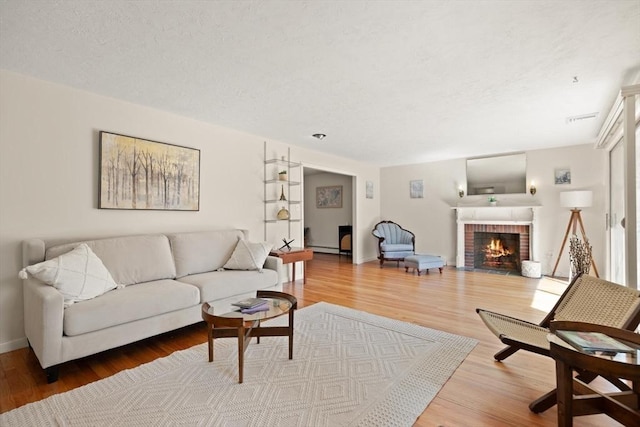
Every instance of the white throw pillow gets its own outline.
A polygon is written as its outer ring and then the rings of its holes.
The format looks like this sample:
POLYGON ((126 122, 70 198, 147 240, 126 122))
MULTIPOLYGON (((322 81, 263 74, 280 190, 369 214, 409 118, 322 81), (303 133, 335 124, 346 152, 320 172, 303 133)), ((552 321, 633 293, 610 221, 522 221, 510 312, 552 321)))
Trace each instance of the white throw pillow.
POLYGON ((265 242, 259 242, 253 243, 240 239, 230 259, 225 264, 222 268, 233 270, 257 270, 261 271, 267 257, 272 247, 272 245, 265 242))
POLYGON ((54 287, 63 295, 66 307, 76 302, 94 298, 117 287, 111 275, 97 255, 91 250, 89 246, 83 243, 72 250, 58 257, 27 267, 19 272, 20 277, 26 279, 28 274, 54 287))

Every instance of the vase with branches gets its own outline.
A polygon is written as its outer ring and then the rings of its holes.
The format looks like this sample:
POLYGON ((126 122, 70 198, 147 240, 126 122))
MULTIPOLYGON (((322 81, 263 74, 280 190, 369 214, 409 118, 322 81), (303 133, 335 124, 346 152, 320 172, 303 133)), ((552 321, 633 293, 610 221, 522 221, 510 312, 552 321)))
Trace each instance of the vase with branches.
POLYGON ((592 261, 592 248, 587 239, 583 242, 574 234, 570 239, 570 246, 569 251, 571 271, 570 274, 570 278, 576 277, 579 274, 589 274, 590 268, 592 261))

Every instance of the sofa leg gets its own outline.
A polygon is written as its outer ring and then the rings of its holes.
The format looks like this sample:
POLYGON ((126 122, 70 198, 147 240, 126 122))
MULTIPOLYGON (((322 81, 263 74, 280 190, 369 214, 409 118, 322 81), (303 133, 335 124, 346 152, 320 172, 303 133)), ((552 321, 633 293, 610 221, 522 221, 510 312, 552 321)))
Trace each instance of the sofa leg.
POLYGON ((380 268, 384 267, 383 266, 384 259, 382 258, 380 258, 380 268))
POLYGON ((58 366, 54 366, 46 368, 45 367, 45 372, 47 380, 47 383, 51 384, 52 383, 56 382, 58 379, 59 374, 59 370, 58 366))

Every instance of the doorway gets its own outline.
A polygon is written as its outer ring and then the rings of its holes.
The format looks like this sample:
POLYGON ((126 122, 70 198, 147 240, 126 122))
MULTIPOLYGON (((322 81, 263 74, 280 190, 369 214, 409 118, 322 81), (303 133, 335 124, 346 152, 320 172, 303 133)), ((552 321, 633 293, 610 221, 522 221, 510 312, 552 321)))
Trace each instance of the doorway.
MULTIPOLYGON (((353 256, 355 247, 350 248, 349 252, 345 251, 344 230, 350 228, 355 231, 354 211, 355 177, 347 174, 305 166, 303 170, 304 179, 303 183, 304 203, 303 227, 306 246, 316 253, 337 254, 343 256, 353 256)), ((353 233, 349 242, 355 242, 353 233)))

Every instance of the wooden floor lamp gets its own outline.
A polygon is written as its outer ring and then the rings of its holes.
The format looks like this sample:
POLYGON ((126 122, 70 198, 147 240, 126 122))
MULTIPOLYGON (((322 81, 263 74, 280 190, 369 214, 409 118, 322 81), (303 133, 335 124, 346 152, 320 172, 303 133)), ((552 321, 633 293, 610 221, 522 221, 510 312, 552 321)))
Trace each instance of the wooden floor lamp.
MULTIPOLYGON (((588 241, 581 216, 581 208, 584 208, 592 206, 593 200, 593 195, 592 191, 569 191, 560 193, 560 202, 561 206, 571 208, 571 215, 554 268, 551 276, 554 277, 556 271, 570 232, 571 230, 572 235, 576 235, 578 226, 579 226, 584 242, 588 241)), ((600 277, 599 276, 595 262, 592 256, 591 263, 596 277, 600 277)))

